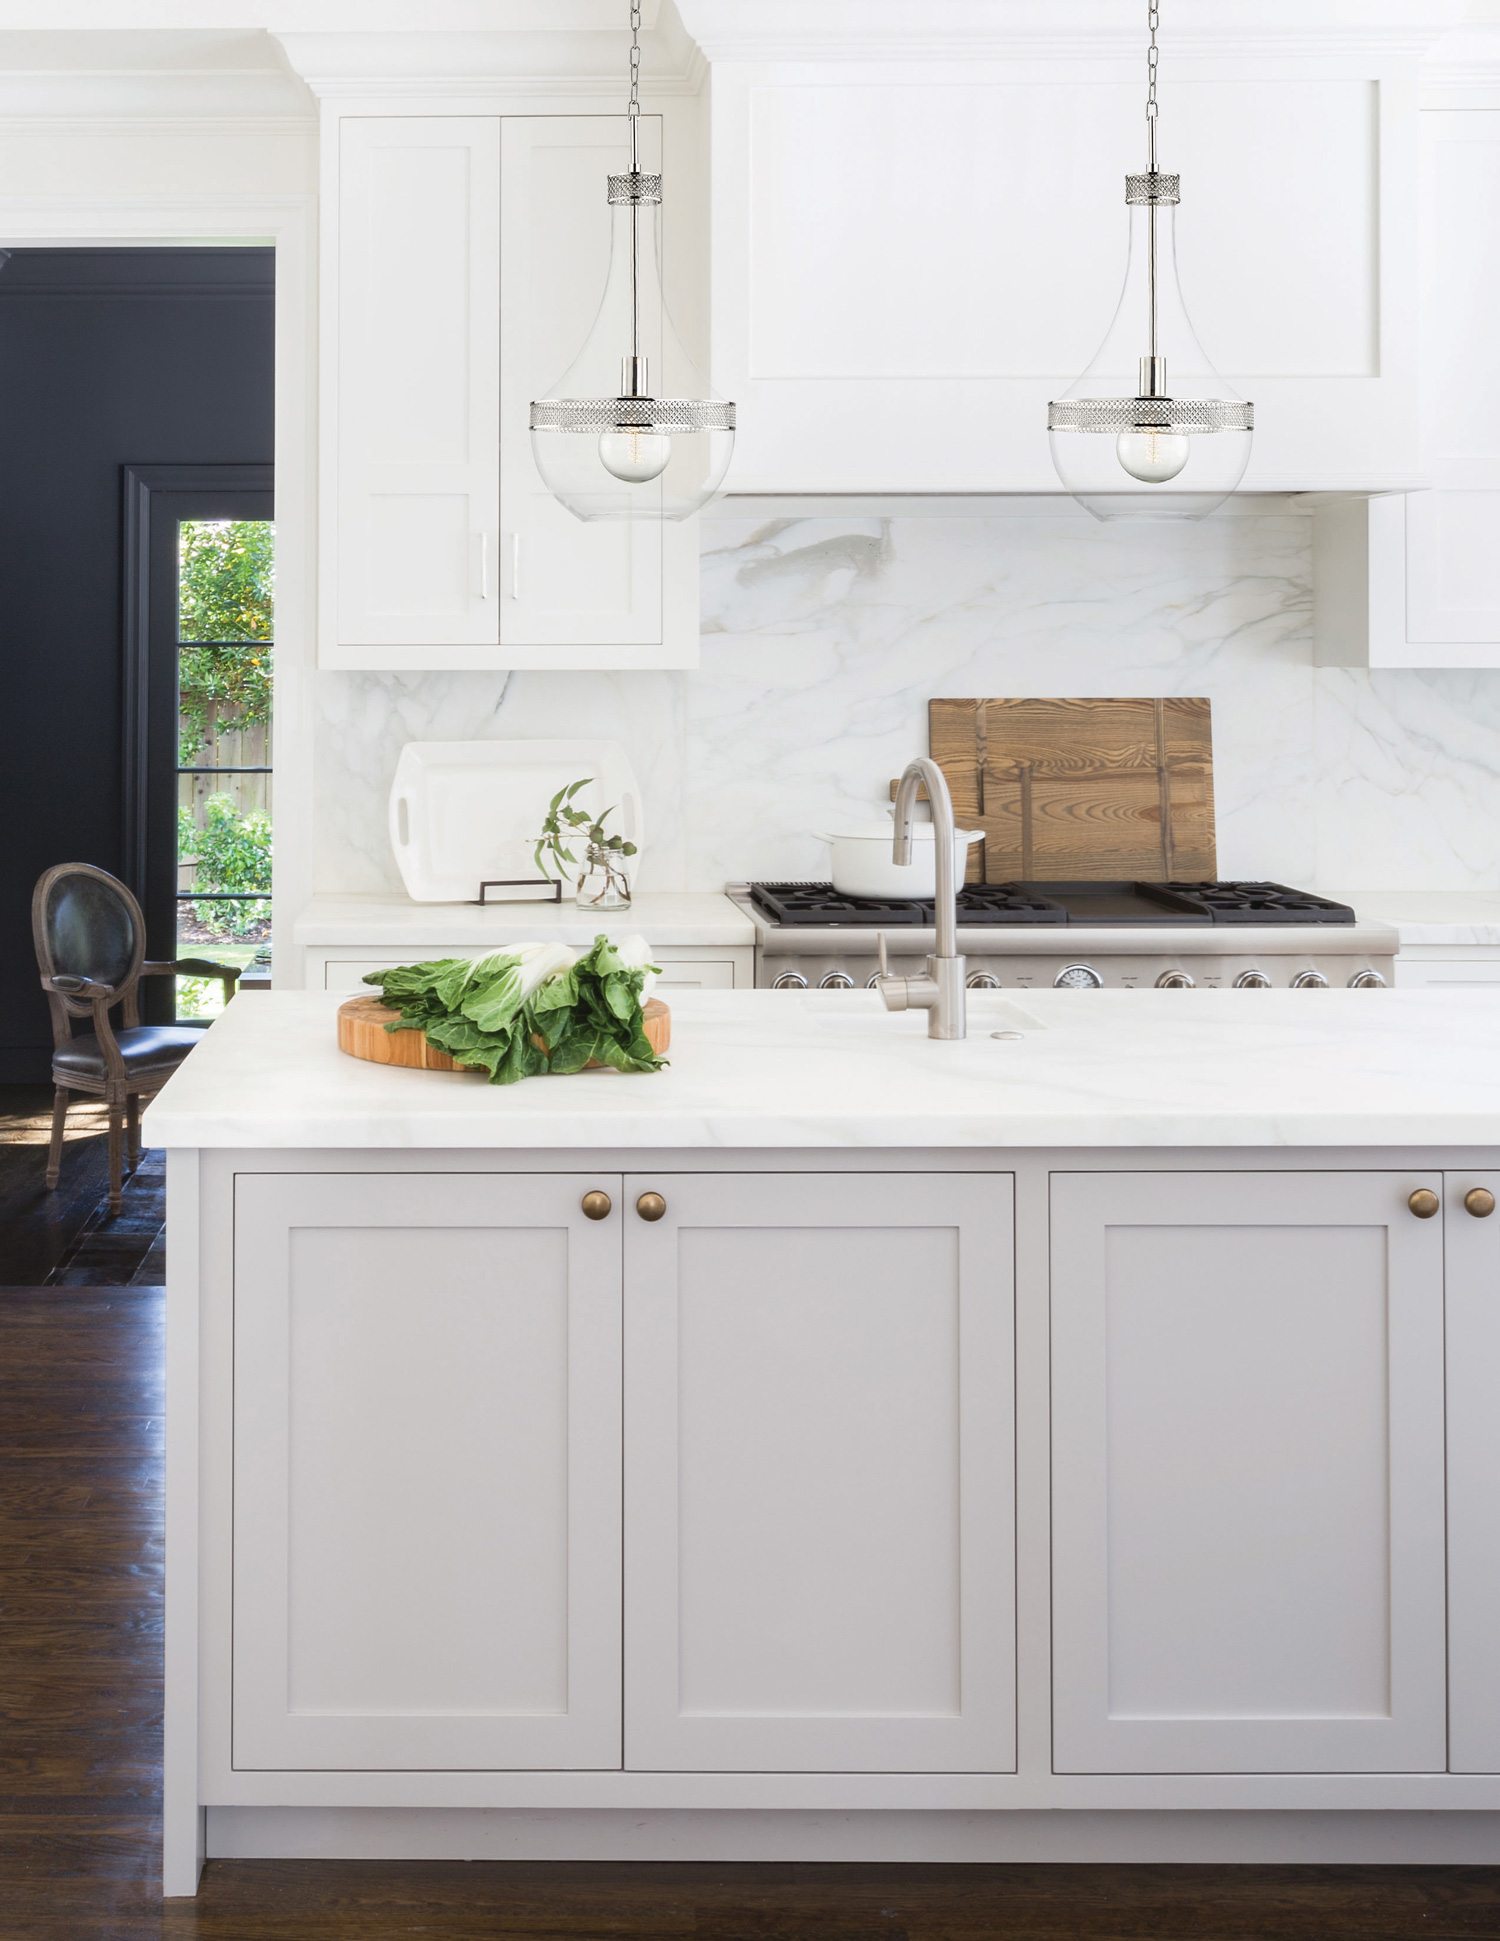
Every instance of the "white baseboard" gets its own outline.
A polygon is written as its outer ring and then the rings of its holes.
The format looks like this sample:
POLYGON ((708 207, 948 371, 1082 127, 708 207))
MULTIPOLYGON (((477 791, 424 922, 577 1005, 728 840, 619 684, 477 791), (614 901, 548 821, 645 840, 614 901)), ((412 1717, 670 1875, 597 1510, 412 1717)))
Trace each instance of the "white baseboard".
POLYGON ((911 1862, 1076 1862, 1268 1864, 1500 1864, 1500 1812, 1053 1811, 959 1812, 592 1811, 218 1807, 208 1809, 207 1854, 227 1858, 911 1862))

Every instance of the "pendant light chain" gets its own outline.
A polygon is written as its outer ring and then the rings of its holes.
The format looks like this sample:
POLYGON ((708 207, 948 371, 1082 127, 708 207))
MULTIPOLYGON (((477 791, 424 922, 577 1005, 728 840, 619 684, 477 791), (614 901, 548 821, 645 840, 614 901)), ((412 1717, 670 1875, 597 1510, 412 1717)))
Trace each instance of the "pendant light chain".
MULTIPOLYGON (((1157 221, 1157 206, 1153 199, 1148 209, 1148 351, 1142 369, 1139 389, 1142 395, 1155 396, 1163 391, 1165 377, 1158 354, 1157 221)), ((1156 38, 1159 26, 1159 0, 1148 0, 1149 40, 1147 58, 1148 82, 1146 112, 1148 135, 1148 170, 1153 177, 1157 171, 1157 124, 1159 112, 1157 93, 1159 51, 1156 38)))
POLYGON ((640 52, 639 37, 642 21, 641 0, 631 0, 630 19, 632 39, 629 60, 630 81, 628 113, 631 144, 631 170, 636 173, 639 169, 638 128, 640 113, 639 85, 640 81, 640 52))

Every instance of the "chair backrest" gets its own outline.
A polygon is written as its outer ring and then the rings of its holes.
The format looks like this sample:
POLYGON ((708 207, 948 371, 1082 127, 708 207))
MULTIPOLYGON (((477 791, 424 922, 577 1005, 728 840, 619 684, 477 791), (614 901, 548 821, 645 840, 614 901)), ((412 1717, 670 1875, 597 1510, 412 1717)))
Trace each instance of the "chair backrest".
MULTIPOLYGON (((33 932, 39 968, 43 976, 79 975, 113 987, 133 1012, 134 991, 145 953, 145 924, 139 904, 126 886, 105 871, 79 862, 49 868, 37 883, 32 904, 33 932)), ((66 1016, 90 1015, 89 1001, 51 993, 54 1026, 67 1036, 66 1016)))

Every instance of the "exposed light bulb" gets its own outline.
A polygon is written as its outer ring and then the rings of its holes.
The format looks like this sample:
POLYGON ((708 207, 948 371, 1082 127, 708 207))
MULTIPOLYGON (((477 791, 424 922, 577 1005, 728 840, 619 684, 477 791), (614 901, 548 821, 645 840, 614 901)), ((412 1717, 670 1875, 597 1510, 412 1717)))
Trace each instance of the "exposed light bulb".
POLYGON ((599 458, 604 466, 613 476, 626 483, 645 483, 660 476, 672 457, 672 441, 668 435, 631 429, 607 432, 600 436, 598 443, 599 458))
POLYGON ((1131 476, 1146 483, 1163 483, 1175 477, 1183 470, 1192 452, 1189 435, 1153 428, 1122 432, 1117 438, 1116 451, 1120 466, 1131 476))

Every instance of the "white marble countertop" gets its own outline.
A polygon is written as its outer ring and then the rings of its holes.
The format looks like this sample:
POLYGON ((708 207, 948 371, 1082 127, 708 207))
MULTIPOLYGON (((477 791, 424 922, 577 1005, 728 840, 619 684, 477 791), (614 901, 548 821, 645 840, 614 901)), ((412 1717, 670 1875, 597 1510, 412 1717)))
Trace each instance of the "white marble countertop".
POLYGON ((461 903, 419 903, 403 897, 361 894, 316 896, 300 911, 292 926, 292 942, 299 947, 360 945, 400 947, 403 942, 447 948, 536 940, 588 945, 601 930, 617 936, 637 931, 657 945, 751 946, 755 927, 727 897, 717 892, 645 892, 636 893, 628 910, 603 913, 580 908, 572 900, 556 904, 532 901, 485 906, 461 903))
POLYGON ((886 1014, 874 993, 674 992, 671 1067, 657 1075, 582 1074, 495 1088, 476 1075, 428 1073, 371 1065, 340 1054, 334 1038, 338 994, 295 992, 238 997, 147 1110, 144 1135, 152 1146, 274 1148, 618 1148, 1500 1145, 1500 994, 1477 991, 1044 991, 1012 1000, 999 993, 972 994, 969 1038, 952 1044, 927 1039, 923 1013, 886 1014))
POLYGON ((1408 949, 1446 946, 1500 948, 1500 892, 1412 891, 1328 892, 1335 900, 1353 905, 1359 920, 1389 923, 1398 930, 1402 947, 1408 949))

